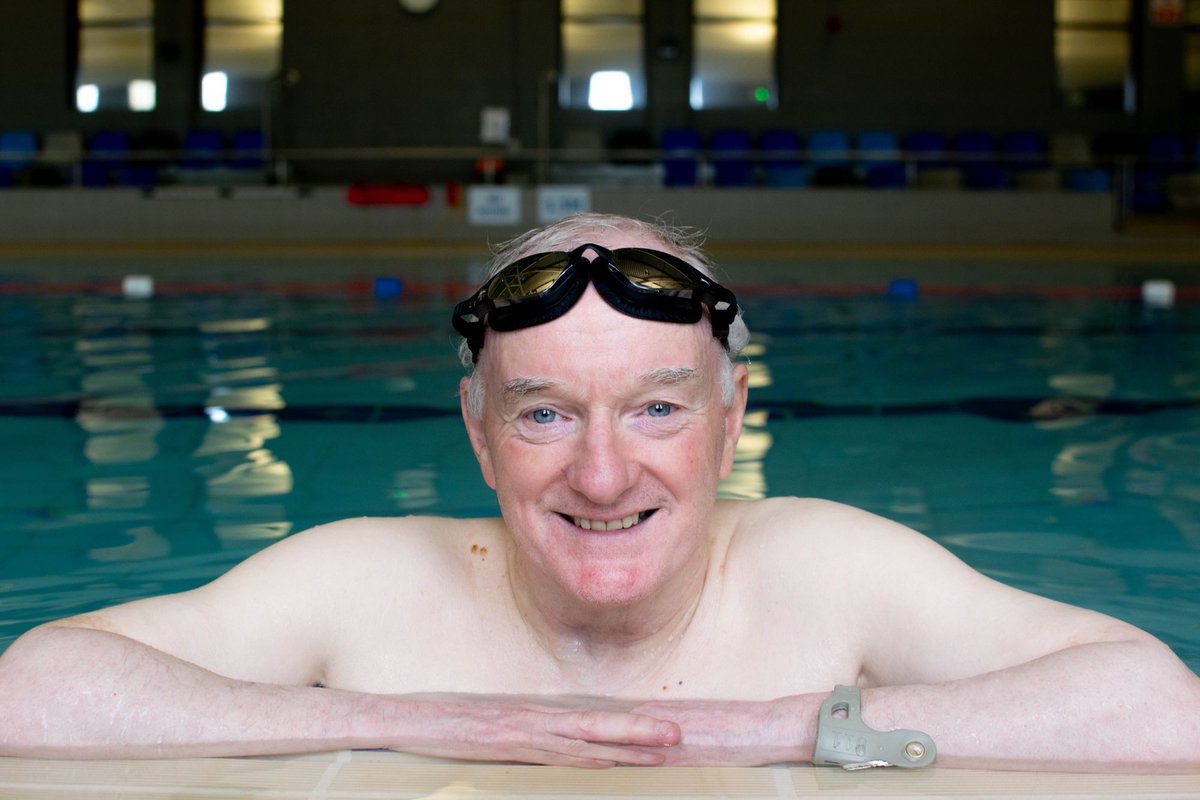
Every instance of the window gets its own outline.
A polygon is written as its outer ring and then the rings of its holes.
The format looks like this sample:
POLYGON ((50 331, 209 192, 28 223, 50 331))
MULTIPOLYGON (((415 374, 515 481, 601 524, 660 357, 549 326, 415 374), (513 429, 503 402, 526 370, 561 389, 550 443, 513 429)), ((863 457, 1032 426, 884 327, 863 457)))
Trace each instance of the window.
POLYGON ((201 81, 201 102, 204 110, 218 112, 228 109, 257 109, 266 105, 269 82, 280 68, 282 31, 282 0, 205 0, 204 66, 201 81))
POLYGON ((1130 0, 1055 0, 1056 43, 1055 48, 1059 86, 1067 106, 1071 108, 1133 112, 1135 100, 1131 69, 1131 5, 1130 0))
POLYGON ((690 105, 694 109, 768 107, 773 108, 777 106, 775 71, 776 25, 776 0, 694 0, 693 66, 690 90, 690 105))
POLYGON ((645 107, 645 83, 643 49, 643 0, 563 0, 561 25, 562 65, 559 86, 561 106, 571 108, 590 108, 594 110, 626 110, 645 107))
POLYGON ((102 110, 152 111, 156 103, 153 67, 153 0, 80 0, 77 6, 78 20, 78 69, 76 77, 76 109, 86 113, 102 110))

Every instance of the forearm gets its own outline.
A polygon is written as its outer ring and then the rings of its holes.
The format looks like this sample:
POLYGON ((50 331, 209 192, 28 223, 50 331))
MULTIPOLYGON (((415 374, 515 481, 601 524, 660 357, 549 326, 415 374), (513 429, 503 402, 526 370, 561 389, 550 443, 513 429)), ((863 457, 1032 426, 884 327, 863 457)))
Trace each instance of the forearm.
POLYGON ((119 635, 84 628, 54 627, 38 629, 21 638, 0 659, 0 755, 46 758, 134 758, 235 756, 296 753, 353 748, 388 748, 451 758, 604 767, 620 763, 650 765, 662 763, 661 748, 678 743, 679 727, 647 716, 588 708, 575 710, 550 707, 522 700, 461 695, 441 698, 368 694, 322 688, 253 683, 227 678, 119 635))
POLYGON ((862 692, 863 721, 875 730, 916 729, 928 733, 938 745, 937 765, 948 767, 1108 771, 1200 769, 1200 681, 1163 645, 1147 640, 1079 645, 1009 669, 942 684, 870 688, 862 692))
MULTIPOLYGON (((1078 771, 1200 771, 1200 681, 1163 645, 1147 640, 1080 645, 1013 668, 941 684, 893 686, 864 689, 861 696, 862 722, 878 731, 909 729, 928 733, 937 747, 936 767, 1078 771)), ((666 753, 668 765, 744 766, 813 760, 820 708, 829 692, 787 696, 768 702, 654 701, 634 710, 679 723, 681 742, 666 753)))
POLYGON ((308 687, 249 683, 226 678, 121 636, 96 630, 62 627, 37 629, 16 642, 0 659, 0 754, 31 757, 88 758, 238 755, 286 753, 385 745, 374 731, 389 698, 308 687))

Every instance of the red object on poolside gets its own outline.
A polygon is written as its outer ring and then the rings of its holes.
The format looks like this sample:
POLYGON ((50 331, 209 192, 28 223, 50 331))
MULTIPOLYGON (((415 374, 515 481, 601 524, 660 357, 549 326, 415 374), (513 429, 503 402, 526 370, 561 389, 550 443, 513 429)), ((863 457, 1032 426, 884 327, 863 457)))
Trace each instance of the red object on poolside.
POLYGON ((429 187, 404 184, 377 184, 355 183, 348 188, 346 197, 349 204, 364 206, 397 205, 417 206, 426 204, 430 198, 429 187))

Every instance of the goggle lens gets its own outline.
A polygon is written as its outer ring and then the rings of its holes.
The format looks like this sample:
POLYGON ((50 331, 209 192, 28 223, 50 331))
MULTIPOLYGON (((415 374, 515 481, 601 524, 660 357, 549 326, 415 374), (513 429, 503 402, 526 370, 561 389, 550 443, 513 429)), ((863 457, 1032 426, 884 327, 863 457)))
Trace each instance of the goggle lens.
POLYGON ((587 243, 570 252, 543 253, 524 257, 503 268, 470 298, 456 306, 453 321, 456 329, 466 337, 476 359, 482 345, 485 327, 506 331, 542 324, 561 316, 577 302, 590 279, 611 306, 630 316, 661 321, 696 322, 703 316, 702 307, 709 307, 714 336, 727 346, 728 326, 737 315, 737 305, 733 294, 687 263, 669 254, 641 248, 623 248, 613 251, 587 243), (591 262, 584 256, 591 251, 591 262))

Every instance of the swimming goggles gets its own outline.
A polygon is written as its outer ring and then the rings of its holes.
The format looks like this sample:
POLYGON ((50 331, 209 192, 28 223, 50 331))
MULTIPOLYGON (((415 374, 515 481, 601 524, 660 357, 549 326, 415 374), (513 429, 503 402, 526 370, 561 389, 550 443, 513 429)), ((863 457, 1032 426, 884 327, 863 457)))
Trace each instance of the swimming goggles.
POLYGON ((455 306, 452 322, 456 330, 466 338, 475 362, 483 346, 485 326, 497 331, 512 331, 547 323, 567 313, 581 297, 590 281, 607 304, 626 315, 646 320, 686 323, 698 323, 707 307, 713 335, 728 349, 728 331, 738 312, 735 295, 680 258, 664 252, 641 248, 608 249, 588 242, 569 252, 549 252, 526 256, 503 268, 470 297, 455 306), (589 251, 595 255, 590 261, 584 256, 589 251))

